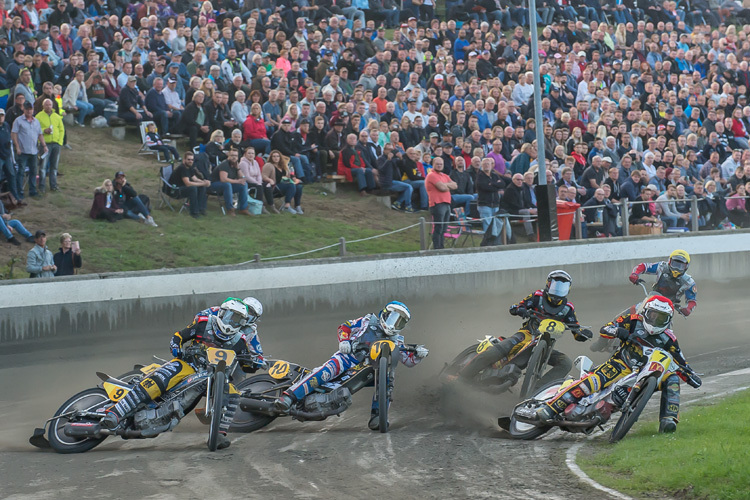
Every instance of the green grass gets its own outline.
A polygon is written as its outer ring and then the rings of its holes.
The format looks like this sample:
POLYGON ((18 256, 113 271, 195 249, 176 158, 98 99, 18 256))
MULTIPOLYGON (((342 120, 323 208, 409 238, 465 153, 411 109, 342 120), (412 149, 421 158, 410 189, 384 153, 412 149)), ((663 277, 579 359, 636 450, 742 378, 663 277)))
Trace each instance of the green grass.
POLYGON ((593 454, 585 457, 579 455, 579 463, 591 477, 604 485, 638 497, 666 497, 692 499, 740 500, 750 498, 750 433, 748 429, 748 416, 750 412, 750 391, 745 391, 714 404, 691 408, 682 413, 677 432, 671 435, 657 434, 658 425, 653 419, 640 422, 619 444, 613 445, 601 443, 594 446, 593 454))
MULTIPOLYGON (((81 244, 83 263, 82 274, 91 273, 234 264, 252 260, 257 252, 263 258, 295 254, 338 243, 340 236, 349 241, 385 233, 417 223, 421 214, 429 220, 428 212, 415 215, 396 212, 380 204, 371 195, 361 199, 351 185, 340 185, 336 195, 324 192, 319 185, 305 186, 302 202, 306 214, 302 216, 288 214, 230 217, 222 215, 218 198, 213 196, 208 199, 207 217, 195 221, 185 212, 179 214, 159 205, 158 164, 153 156, 137 156, 139 141, 132 133, 122 142, 113 139, 108 129, 74 129, 68 132, 73 151, 63 151, 59 170, 65 174, 59 178, 60 192, 50 192, 37 199, 30 199, 28 207, 14 210, 14 214, 32 233, 41 228, 47 231, 49 249, 57 252, 60 233, 67 232, 81 244), (155 228, 125 219, 113 224, 88 218, 94 189, 118 170, 126 171, 129 181, 137 191, 151 198, 153 216, 160 227, 155 228)), ((359 243, 346 243, 347 254, 366 255, 419 250, 419 229, 413 228, 396 234, 359 243)), ((0 279, 29 277, 25 271, 26 255, 31 246, 13 247, 0 241, 0 279), (10 276, 11 259, 16 259, 10 276)), ((318 258, 340 255, 337 247, 296 258, 318 258)), ((180 202, 172 200, 173 207, 179 208, 180 202)))

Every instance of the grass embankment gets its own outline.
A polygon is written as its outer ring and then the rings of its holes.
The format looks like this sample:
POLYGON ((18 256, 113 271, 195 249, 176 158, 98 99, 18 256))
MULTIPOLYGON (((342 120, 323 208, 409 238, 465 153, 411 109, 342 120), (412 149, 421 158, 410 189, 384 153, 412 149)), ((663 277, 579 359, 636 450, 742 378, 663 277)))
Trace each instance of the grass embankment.
MULTIPOLYGON (((58 250, 60 233, 67 232, 80 241, 84 265, 81 273, 89 273, 230 264, 251 260, 256 252, 265 257, 280 256, 314 249, 335 243, 343 236, 348 241, 380 234, 414 224, 420 216, 396 212, 377 203, 373 196, 360 198, 350 186, 341 187, 335 195, 323 192, 318 185, 306 186, 302 197, 303 216, 289 214, 229 217, 222 215, 217 197, 209 197, 206 217, 195 221, 185 212, 178 214, 166 207, 159 209, 159 164, 154 156, 137 156, 140 141, 131 130, 124 142, 113 140, 109 129, 70 128, 68 139, 74 150, 63 150, 60 171, 65 174, 59 178, 60 192, 50 192, 37 199, 26 198, 30 205, 13 213, 32 233, 41 227, 47 231, 49 248, 54 252, 58 250), (94 189, 118 170, 124 171, 135 189, 151 198, 153 216, 160 227, 154 228, 129 220, 123 220, 113 224, 88 218, 94 189)), ((347 254, 369 254, 419 250, 418 227, 397 234, 347 246, 347 254)), ((10 259, 15 259, 13 278, 27 277, 25 270, 26 255, 32 244, 14 247, 2 241, 0 245, 0 277, 8 277, 10 259)), ((322 257, 338 255, 338 247, 303 257, 322 257)), ((172 205, 178 208, 180 203, 172 199, 172 205)), ((181 151, 186 147, 181 141, 178 146, 181 151)))
POLYGON ((594 454, 586 457, 579 455, 579 462, 586 472, 597 481, 607 486, 640 498, 662 498, 738 500, 750 498, 750 434, 747 423, 750 412, 750 391, 744 391, 714 404, 686 409, 681 415, 677 432, 672 435, 657 434, 658 424, 652 419, 638 423, 625 439, 614 446, 602 443, 594 446, 594 454))

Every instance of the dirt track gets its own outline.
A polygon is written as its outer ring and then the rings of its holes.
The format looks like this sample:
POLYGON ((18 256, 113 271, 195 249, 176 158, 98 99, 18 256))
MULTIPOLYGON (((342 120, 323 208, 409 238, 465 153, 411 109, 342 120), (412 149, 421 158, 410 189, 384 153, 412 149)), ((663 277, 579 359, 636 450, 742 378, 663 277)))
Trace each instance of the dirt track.
MULTIPOLYGON (((151 354, 167 356, 170 332, 135 332, 127 336, 11 346, 0 355, 0 418, 0 497, 17 499, 96 498, 229 498, 239 496, 253 498, 540 498, 579 498, 590 492, 564 467, 564 454, 576 436, 554 432, 540 442, 517 442, 506 439, 494 424, 499 413, 515 404, 511 395, 497 402, 467 394, 461 407, 442 412, 434 376, 460 349, 487 333, 512 333, 519 323, 506 313, 508 305, 528 291, 525 287, 519 295, 464 297, 430 303, 408 300, 414 317, 407 330, 407 341, 428 344, 432 355, 414 369, 398 368, 390 434, 379 435, 366 429, 371 393, 367 388, 355 397, 355 405, 340 418, 308 423, 278 420, 259 432, 235 437, 230 449, 210 454, 205 447, 206 431, 191 415, 173 432, 152 440, 124 441, 113 437, 89 454, 66 456, 38 451, 27 443, 28 435, 69 396, 98 382, 94 371, 105 371, 114 375, 129 370, 135 362, 149 362, 151 354)), ((689 320, 676 319, 676 331, 688 359, 696 370, 710 375, 750 366, 750 333, 742 326, 746 307, 744 282, 700 284, 698 310, 689 320)), ((260 330, 265 353, 314 366, 336 349, 335 329, 340 322, 368 311, 276 311, 266 313, 260 330)), ((582 324, 597 327, 638 298, 640 289, 624 285, 596 290, 573 290, 572 298, 582 324)), ((583 352, 599 363, 604 355, 590 353, 587 346, 567 338, 557 346, 572 357, 583 352)))

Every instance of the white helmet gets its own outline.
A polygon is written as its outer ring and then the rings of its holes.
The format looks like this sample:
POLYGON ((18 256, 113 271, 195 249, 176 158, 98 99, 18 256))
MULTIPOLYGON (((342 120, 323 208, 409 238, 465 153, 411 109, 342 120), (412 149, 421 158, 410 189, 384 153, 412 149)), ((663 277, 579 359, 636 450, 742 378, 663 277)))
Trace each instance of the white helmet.
POLYGON ((670 325, 674 312, 672 303, 668 298, 658 295, 654 295, 644 302, 642 307, 641 316, 643 320, 644 327, 649 335, 657 335, 662 333, 670 325))
POLYGON ((218 330, 215 335, 219 341, 226 342, 230 340, 239 333, 242 328, 248 324, 249 315, 248 314, 248 308, 244 303, 238 299, 229 297, 221 305, 216 319, 218 330))
POLYGON ((407 306, 401 302, 397 301, 391 301, 379 312, 379 321, 384 333, 388 336, 392 336, 398 334, 406 325, 410 319, 410 312, 407 306))
POLYGON ((241 301, 247 306, 248 312, 248 324, 254 324, 259 320, 263 313, 263 307, 259 300, 253 297, 246 297, 241 301))

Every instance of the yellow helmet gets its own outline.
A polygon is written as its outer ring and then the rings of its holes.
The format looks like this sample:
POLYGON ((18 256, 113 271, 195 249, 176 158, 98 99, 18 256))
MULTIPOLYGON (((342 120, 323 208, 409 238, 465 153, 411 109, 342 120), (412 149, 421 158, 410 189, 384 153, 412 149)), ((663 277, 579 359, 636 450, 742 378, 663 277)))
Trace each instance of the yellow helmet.
POLYGON ((686 251, 677 249, 670 254, 668 264, 673 277, 676 278, 683 275, 687 270, 689 266, 690 262, 690 255, 686 251))

